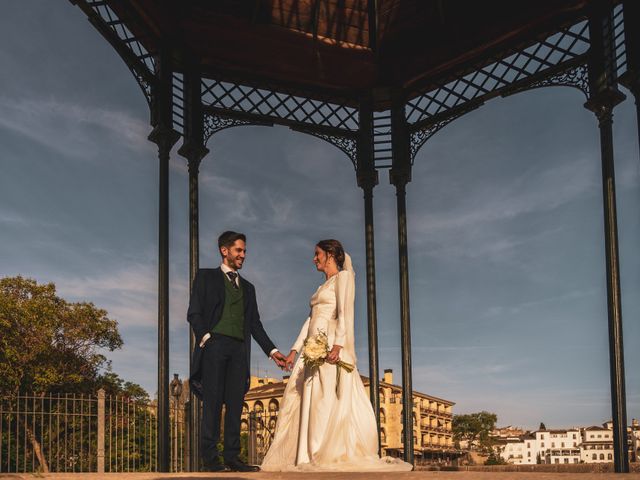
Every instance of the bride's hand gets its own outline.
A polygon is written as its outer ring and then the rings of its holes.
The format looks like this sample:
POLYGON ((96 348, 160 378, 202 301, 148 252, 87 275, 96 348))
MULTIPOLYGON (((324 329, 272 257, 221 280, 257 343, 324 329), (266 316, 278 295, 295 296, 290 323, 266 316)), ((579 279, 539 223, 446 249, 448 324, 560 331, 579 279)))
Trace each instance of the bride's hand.
POLYGON ((287 371, 291 371, 293 367, 295 359, 297 352, 296 350, 291 350, 285 360, 285 367, 287 371))
POLYGON ((331 364, 336 364, 339 360, 340 355, 340 351, 343 347, 339 345, 334 345, 329 353, 326 358, 326 361, 331 364))

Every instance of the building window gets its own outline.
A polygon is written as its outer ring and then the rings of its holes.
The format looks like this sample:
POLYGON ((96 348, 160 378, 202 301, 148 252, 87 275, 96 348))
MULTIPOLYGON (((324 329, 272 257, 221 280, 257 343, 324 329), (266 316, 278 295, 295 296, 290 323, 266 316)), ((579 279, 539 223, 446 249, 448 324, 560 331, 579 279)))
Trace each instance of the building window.
POLYGON ((569 459, 568 458, 564 458, 564 463, 567 464, 569 463, 569 459))
POLYGON ((528 458, 529 457, 531 457, 531 453, 529 450, 527 453, 528 458))
POLYGON ((530 442, 527 442, 527 448, 530 448, 531 447, 530 442))
POLYGON ((545 446, 544 442, 541 443, 541 448, 544 448, 545 446))
POLYGON ((573 461, 573 463, 577 464, 578 462, 579 464, 578 458, 574 458, 573 461))
POLYGON ((555 448, 555 442, 552 442, 551 444, 551 448, 555 448))
POLYGON ((386 418, 385 411, 384 409, 380 409, 380 422, 381 424, 386 423, 386 418))
POLYGON ((597 455, 598 454, 594 453, 592 455, 592 460, 597 460, 597 455))
POLYGON ((576 435, 575 432, 573 435, 573 439, 576 439, 576 435))
POLYGON ((561 444, 561 447, 565 448, 563 447, 565 447, 565 443, 563 441, 561 444))
POLYGON ((612 460, 612 454, 610 453, 607 455, 608 459, 608 460, 612 460))
POLYGON ((557 464, 559 464, 559 460, 557 457, 555 460, 556 465, 557 464))
POLYGON ((603 453, 601 453, 600 456, 600 460, 604 460, 605 458, 603 453))

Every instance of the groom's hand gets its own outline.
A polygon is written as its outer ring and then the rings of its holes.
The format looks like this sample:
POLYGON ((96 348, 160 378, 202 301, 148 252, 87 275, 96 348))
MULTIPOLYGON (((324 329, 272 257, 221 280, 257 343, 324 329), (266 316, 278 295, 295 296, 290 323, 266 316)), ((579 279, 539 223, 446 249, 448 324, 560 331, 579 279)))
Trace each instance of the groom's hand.
POLYGON ((286 359, 281 352, 277 351, 272 354, 271 358, 273 359, 277 366, 281 368, 281 369, 286 367, 286 359))

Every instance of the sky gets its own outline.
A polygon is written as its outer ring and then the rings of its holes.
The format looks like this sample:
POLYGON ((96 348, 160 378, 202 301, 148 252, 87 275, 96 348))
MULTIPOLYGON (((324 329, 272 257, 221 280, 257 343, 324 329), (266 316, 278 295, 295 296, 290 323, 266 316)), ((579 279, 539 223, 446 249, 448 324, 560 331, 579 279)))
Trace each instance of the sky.
MULTIPOLYGON (((562 427, 599 424, 611 418, 601 176, 599 138, 595 116, 583 107, 584 95, 576 89, 553 86, 494 100, 443 128, 418 153, 407 192, 411 322, 414 390, 456 402, 453 413, 496 412, 499 425, 562 427)), ((124 347, 107 355, 114 371, 127 380, 139 383, 153 395, 157 387, 157 280, 158 164, 156 147, 145 139, 150 131, 148 106, 138 85, 117 54, 70 2, 16 1, 3 2, 0 31, 0 277, 18 275, 56 284, 59 296, 71 301, 91 301, 118 321, 124 347)), ((219 265, 215 238, 226 229, 241 231, 248 235, 248 254, 242 274, 256 286, 261 318, 270 336, 282 351, 288 350, 307 316, 309 298, 323 279, 311 263, 315 243, 322 238, 338 238, 352 255, 356 272, 356 346, 361 373, 368 375, 366 319, 363 192, 357 187, 353 165, 341 151, 322 140, 281 127, 241 127, 224 130, 211 139, 200 172, 200 242, 202 267, 219 265)), ((640 321, 640 255, 640 167, 636 112, 631 94, 615 111, 614 127, 628 418, 640 418, 640 321)), ((395 193, 384 170, 374 193, 380 369, 393 368, 395 383, 401 382, 398 266, 395 193)), ((185 378, 188 372, 188 178, 185 160, 173 150, 170 174, 170 370, 185 378)), ((279 378, 282 374, 253 343, 252 373, 279 378)))

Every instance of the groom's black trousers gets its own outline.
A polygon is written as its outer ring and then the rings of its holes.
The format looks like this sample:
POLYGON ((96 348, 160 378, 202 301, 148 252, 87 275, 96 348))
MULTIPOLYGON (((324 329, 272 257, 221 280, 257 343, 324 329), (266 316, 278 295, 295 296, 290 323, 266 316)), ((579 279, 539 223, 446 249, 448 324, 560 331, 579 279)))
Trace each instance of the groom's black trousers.
POLYGON ((206 464, 217 462, 218 452, 216 446, 219 441, 221 422, 221 412, 223 404, 225 405, 224 436, 224 445, 223 456, 225 462, 236 460, 240 452, 240 430, 242 409, 248 371, 246 348, 244 341, 222 335, 216 334, 205 343, 202 362, 203 408, 201 430, 202 461, 206 464))

